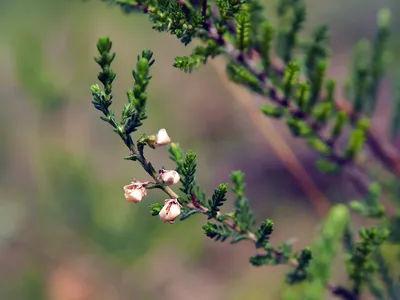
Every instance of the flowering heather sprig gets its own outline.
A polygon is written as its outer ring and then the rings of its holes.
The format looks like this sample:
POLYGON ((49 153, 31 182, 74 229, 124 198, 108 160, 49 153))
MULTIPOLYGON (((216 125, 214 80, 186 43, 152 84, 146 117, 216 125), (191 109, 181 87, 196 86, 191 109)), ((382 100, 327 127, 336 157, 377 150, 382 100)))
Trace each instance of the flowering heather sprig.
MULTIPOLYGON (((387 59, 387 46, 390 35, 390 12, 384 9, 379 13, 376 37, 372 43, 363 41, 356 48, 354 61, 345 91, 346 101, 337 96, 335 81, 326 78, 330 53, 328 46, 329 31, 327 26, 319 26, 307 39, 299 35, 304 24, 307 10, 305 0, 279 0, 276 11, 279 24, 275 27, 263 14, 263 5, 257 0, 182 1, 178 0, 102 0, 121 7, 126 13, 137 12, 147 13, 154 29, 174 34, 185 46, 195 38, 200 41, 189 56, 176 57, 173 66, 190 73, 216 56, 223 55, 228 59, 226 70, 229 79, 271 102, 262 106, 260 111, 266 116, 284 120, 293 136, 304 139, 321 157, 317 162, 318 170, 327 173, 343 173, 348 177, 362 197, 360 201, 351 201, 349 207, 363 216, 378 220, 379 224, 373 227, 360 229, 358 237, 354 236, 347 206, 339 204, 332 207, 315 242, 298 253, 294 252, 290 241, 274 247, 269 240, 275 224, 269 218, 258 225, 245 194, 244 174, 238 170, 231 173, 232 191, 235 196, 233 212, 222 212, 221 208, 227 200, 228 184, 220 184, 208 198, 196 181, 197 161, 196 153, 192 151, 185 153, 177 143, 172 143, 165 129, 161 129, 155 134, 142 134, 135 143, 132 136, 146 118, 147 87, 151 79, 149 71, 154 61, 150 50, 143 51, 133 72, 134 86, 127 94, 128 102, 123 108, 121 121, 117 121, 110 107, 112 103, 112 85, 115 75, 110 66, 115 57, 109 38, 100 38, 97 46, 100 56, 95 58, 102 70, 98 77, 104 88, 92 85, 93 105, 103 114, 102 119, 111 125, 131 152, 125 159, 138 162, 153 180, 144 182, 135 180, 124 187, 125 197, 129 202, 140 203, 150 189, 159 188, 167 194, 167 200, 149 205, 151 213, 163 222, 174 223, 178 216, 183 220, 196 214, 205 215, 209 221, 203 227, 205 234, 216 241, 230 240, 232 244, 245 240, 251 241, 259 252, 249 260, 253 266, 288 264, 292 268, 285 280, 290 286, 301 282, 306 286, 303 295, 286 293, 286 299, 323 299, 325 289, 343 299, 360 299, 362 291, 367 288, 378 299, 398 299, 398 283, 390 273, 390 265, 382 254, 382 244, 389 243, 396 246, 400 244, 399 216, 390 212, 381 203, 381 185, 391 192, 395 200, 399 199, 400 151, 376 132, 369 119, 376 107, 379 84, 383 76, 387 59), (153 149, 167 145, 176 170, 155 169, 145 156, 146 146, 153 149), (346 264, 349 283, 344 286, 337 286, 331 282, 331 267, 342 243, 346 252, 346 264), (371 173, 369 166, 361 166, 357 157, 362 152, 373 157, 393 176, 387 184, 378 176, 371 173), (179 193, 174 192, 171 187, 180 183, 179 193)), ((391 135, 393 139, 399 134, 400 106, 396 100, 392 117, 391 135)))
MULTIPOLYGON (((299 282, 305 280, 307 276, 304 271, 311 257, 310 249, 305 249, 299 253, 293 252, 290 242, 275 247, 269 242, 269 238, 273 231, 274 222, 268 219, 255 228, 256 220, 254 214, 250 208, 248 199, 244 195, 245 191, 244 174, 239 171, 232 172, 231 179, 233 183, 232 190, 236 198, 233 212, 223 213, 219 210, 227 200, 228 184, 221 184, 214 191, 212 197, 208 199, 197 183, 195 177, 197 167, 196 154, 192 151, 184 153, 178 144, 171 143, 171 139, 165 129, 160 129, 157 134, 148 135, 142 134, 135 143, 131 134, 142 124, 135 121, 131 121, 135 126, 124 127, 125 121, 118 122, 110 108, 112 96, 112 82, 115 76, 110 67, 111 62, 110 58, 115 59, 115 54, 111 52, 111 41, 107 38, 100 38, 97 46, 101 56, 95 58, 102 70, 98 76, 105 82, 103 90, 97 84, 91 87, 94 107, 103 113, 101 119, 111 124, 115 132, 119 135, 130 150, 130 154, 125 159, 138 162, 151 177, 153 181, 147 181, 143 182, 136 179, 124 187, 125 197, 129 202, 141 203, 150 189, 158 188, 164 191, 169 197, 162 203, 154 203, 149 205, 152 216, 159 216, 160 221, 173 224, 179 215, 181 221, 195 214, 204 214, 211 221, 202 227, 208 237, 222 242, 230 238, 232 244, 245 240, 251 241, 257 249, 264 249, 267 255, 256 255, 249 260, 255 266, 271 264, 288 264, 292 266, 292 271, 288 276, 291 282, 299 282), (176 170, 169 170, 161 169, 157 172, 151 163, 147 161, 144 150, 146 145, 153 149, 168 144, 171 159, 176 163, 176 170), (181 183, 181 197, 171 189, 171 186, 181 183)), ((133 71, 135 80, 134 89, 128 92, 128 102, 123 109, 122 120, 144 120, 147 116, 142 113, 146 111, 145 101, 138 101, 133 91, 140 90, 140 95, 145 95, 145 91, 150 79, 149 68, 154 62, 150 50, 145 50, 138 58, 137 69, 133 71), (144 79, 148 77, 148 81, 139 81, 144 79)))

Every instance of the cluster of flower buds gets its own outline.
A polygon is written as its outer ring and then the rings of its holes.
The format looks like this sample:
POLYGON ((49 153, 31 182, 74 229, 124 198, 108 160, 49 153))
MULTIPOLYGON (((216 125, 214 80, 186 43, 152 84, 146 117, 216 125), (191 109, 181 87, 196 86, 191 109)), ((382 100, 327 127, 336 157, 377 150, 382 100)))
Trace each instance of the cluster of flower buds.
MULTIPOLYGON (((149 182, 140 182, 135 179, 129 184, 124 186, 125 197, 127 201, 135 203, 140 203, 147 194, 146 186, 153 183, 149 182)), ((175 220, 180 214, 182 206, 180 204, 177 199, 166 199, 164 205, 159 214, 161 221, 165 222, 174 223, 175 220)), ((157 179, 160 183, 166 186, 177 184, 180 180, 179 174, 174 170, 169 170, 161 169, 159 171, 159 175, 157 179)), ((156 135, 151 137, 154 142, 151 143, 151 146, 161 146, 169 144, 171 140, 167 133, 165 129, 160 129, 156 135)))

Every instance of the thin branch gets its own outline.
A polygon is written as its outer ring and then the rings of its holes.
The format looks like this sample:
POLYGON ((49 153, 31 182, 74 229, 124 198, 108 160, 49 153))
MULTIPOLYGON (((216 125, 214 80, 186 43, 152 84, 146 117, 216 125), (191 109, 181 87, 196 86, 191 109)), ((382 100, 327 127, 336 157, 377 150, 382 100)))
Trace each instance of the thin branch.
POLYGON ((345 288, 340 286, 336 286, 331 284, 328 284, 327 288, 332 294, 341 298, 341 299, 348 300, 357 300, 357 297, 354 296, 352 292, 345 288))
POLYGON ((201 0, 202 6, 202 16, 205 17, 207 13, 207 8, 208 4, 207 2, 209 1, 205 0, 201 0))

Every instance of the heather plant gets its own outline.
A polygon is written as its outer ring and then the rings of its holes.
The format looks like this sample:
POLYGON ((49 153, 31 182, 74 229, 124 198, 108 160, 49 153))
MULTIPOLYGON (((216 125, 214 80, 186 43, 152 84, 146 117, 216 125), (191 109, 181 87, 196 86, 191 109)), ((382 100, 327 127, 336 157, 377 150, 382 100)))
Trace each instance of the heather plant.
POLYGON ((96 84, 91 87, 94 107, 101 112, 101 119, 112 126, 129 150, 125 159, 140 164, 144 171, 124 187, 126 201, 142 204, 152 189, 161 189, 166 195, 166 199, 149 205, 151 215, 167 223, 184 220, 195 215, 203 215, 207 220, 202 228, 206 236, 217 241, 235 243, 251 241, 256 253, 248 260, 255 267, 284 264, 290 267, 285 279, 288 285, 284 293, 284 299, 323 299, 326 292, 343 299, 361 299, 367 290, 377 299, 400 299, 399 267, 400 251, 400 152, 392 143, 400 131, 400 96, 394 100, 390 134, 381 137, 371 123, 371 118, 376 108, 379 88, 390 56, 387 48, 390 36, 390 11, 384 9, 379 12, 377 31, 373 41, 362 40, 355 46, 354 57, 344 91, 344 97, 338 96, 335 80, 326 77, 329 64, 329 28, 323 25, 316 28, 310 36, 300 36, 306 18, 307 8, 304 0, 280 0, 276 6, 277 22, 273 22, 266 17, 261 2, 254 0, 187 1, 183 0, 118 0, 108 1, 110 5, 121 7, 125 13, 146 13, 155 30, 175 35, 185 46, 195 40, 199 42, 188 56, 176 57, 172 67, 190 73, 217 56, 227 57, 226 72, 230 80, 267 100, 259 111, 267 117, 279 119, 286 123, 293 136, 303 140, 320 155, 315 166, 323 173, 343 174, 348 177, 359 193, 359 200, 349 199, 331 207, 314 242, 300 251, 294 251, 290 241, 277 245, 271 244, 270 239, 276 225, 271 218, 258 222, 246 196, 245 174, 238 170, 230 174, 231 184, 223 183, 216 187, 212 195, 206 195, 196 178, 197 160, 195 151, 186 151, 169 136, 165 128, 150 134, 137 132, 148 116, 146 111, 147 91, 151 79, 150 70, 155 61, 151 50, 144 50, 137 58, 136 66, 132 71, 134 85, 127 93, 127 101, 119 119, 111 108, 113 100, 113 83, 116 77, 111 65, 115 57, 109 37, 100 38, 97 44, 98 56, 94 58, 101 70, 98 76, 101 86, 96 84), (167 145, 171 160, 177 165, 173 171, 153 165, 146 157, 146 151, 159 151, 167 145), (333 263, 343 251, 348 280, 346 285, 338 285, 332 282, 333 263), (355 229, 351 211, 356 212, 374 225, 355 229), (234 208, 231 212, 223 209, 229 190, 234 193, 234 208), (151 177, 150 181, 143 181, 146 172, 151 177), (364 164, 367 159, 373 160, 375 164, 364 164), (295 286, 302 286, 301 292, 295 286))

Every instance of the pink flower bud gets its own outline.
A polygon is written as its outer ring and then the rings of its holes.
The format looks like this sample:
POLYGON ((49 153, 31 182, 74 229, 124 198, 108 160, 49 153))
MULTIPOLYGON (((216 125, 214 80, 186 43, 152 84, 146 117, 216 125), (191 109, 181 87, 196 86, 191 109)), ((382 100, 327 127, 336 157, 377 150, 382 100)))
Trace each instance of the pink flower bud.
POLYGON ((174 223, 175 219, 179 216, 181 211, 181 207, 182 207, 177 200, 178 199, 167 199, 166 201, 165 199, 165 204, 161 210, 159 214, 161 222, 165 222, 174 223))
POLYGON ((167 130, 163 128, 159 130, 156 136, 156 140, 154 144, 154 146, 163 146, 168 144, 172 141, 171 140, 166 131, 167 130))
POLYGON ((161 169, 159 172, 159 174, 158 179, 162 181, 165 185, 171 185, 176 184, 180 181, 180 177, 178 173, 174 170, 167 170, 161 169))
POLYGON ((144 186, 144 183, 138 182, 139 181, 136 181, 132 182, 128 185, 124 186, 125 197, 127 201, 135 203, 137 203, 141 202, 143 197, 147 195, 147 192, 144 186))

